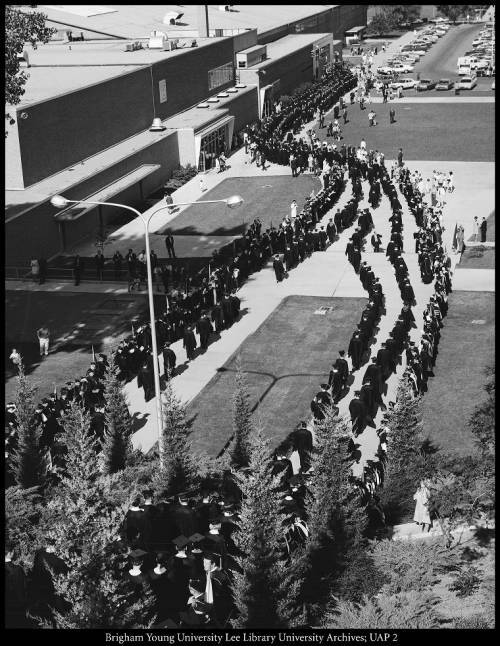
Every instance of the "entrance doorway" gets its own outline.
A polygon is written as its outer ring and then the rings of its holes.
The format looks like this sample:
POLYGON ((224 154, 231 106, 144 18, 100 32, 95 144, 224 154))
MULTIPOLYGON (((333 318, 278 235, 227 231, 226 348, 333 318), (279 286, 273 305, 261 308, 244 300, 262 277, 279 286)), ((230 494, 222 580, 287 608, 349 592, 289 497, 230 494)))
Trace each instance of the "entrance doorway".
POLYGON ((215 166, 215 160, 223 151, 226 155, 230 152, 229 131, 229 125, 228 123, 212 131, 201 138, 200 152, 198 168, 199 171, 205 171, 215 166))

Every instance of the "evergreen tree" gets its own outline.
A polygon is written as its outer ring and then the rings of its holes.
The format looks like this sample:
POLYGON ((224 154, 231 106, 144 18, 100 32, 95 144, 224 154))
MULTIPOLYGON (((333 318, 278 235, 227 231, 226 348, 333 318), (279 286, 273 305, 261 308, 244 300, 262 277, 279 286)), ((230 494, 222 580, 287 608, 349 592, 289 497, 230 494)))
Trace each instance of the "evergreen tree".
POLYGON ((35 400, 37 388, 31 385, 24 372, 23 364, 19 365, 18 384, 15 398, 17 423, 17 447, 12 453, 10 466, 17 484, 22 488, 27 489, 42 485, 45 478, 47 464, 44 452, 40 449, 40 440, 42 432, 41 425, 36 421, 35 414, 36 405, 35 400))
POLYGON ((38 524, 42 510, 42 498, 37 487, 25 490, 18 486, 6 488, 4 500, 5 504, 5 540, 15 545, 19 562, 27 571, 32 567, 35 550, 42 546, 40 540, 41 539, 38 524))
POLYGON ((299 569, 299 575, 302 579, 301 595, 308 608, 309 620, 315 621, 322 613, 331 592, 335 587, 363 542, 363 533, 367 525, 366 513, 359 496, 352 473, 351 441, 352 435, 346 423, 337 416, 333 407, 327 408, 324 421, 315 427, 316 440, 312 458, 313 472, 308 484, 309 494, 306 498, 306 508, 309 534, 299 569))
POLYGON ((236 366, 235 391, 233 395, 233 428, 234 440, 231 453, 233 465, 237 468, 249 466, 249 444, 252 433, 251 410, 250 410, 248 390, 241 362, 241 357, 239 355, 236 366))
POLYGON ((163 468, 158 469, 152 482, 153 487, 159 496, 179 494, 197 485, 198 478, 196 467, 191 450, 191 444, 189 440, 190 426, 186 419, 185 408, 174 393, 171 380, 169 380, 163 393, 163 435, 162 439, 163 455, 163 468))
POLYGON ((393 595, 380 594, 376 599, 365 597, 361 603, 354 603, 340 600, 336 600, 334 607, 328 614, 324 624, 324 628, 335 629, 425 629, 436 628, 440 627, 440 621, 434 607, 438 600, 427 592, 408 591, 393 595))
POLYGON ((146 587, 140 594, 127 579, 126 572, 128 568, 126 554, 121 542, 121 530, 130 499, 117 505, 114 499, 114 491, 121 474, 102 476, 97 450, 97 443, 91 435, 89 414, 73 402, 64 418, 64 440, 67 450, 64 473, 60 483, 53 491, 53 496, 46 506, 41 524, 46 534, 54 539, 57 554, 68 565, 68 573, 56 576, 54 582, 56 593, 69 604, 65 613, 54 609, 51 626, 58 628, 128 628, 146 626, 152 618, 153 599, 152 592, 146 587))
POLYGON ((396 402, 393 408, 388 410, 385 415, 385 421, 387 428, 387 463, 384 481, 384 486, 380 494, 381 503, 384 509, 387 525, 393 525, 401 522, 413 514, 414 506, 413 496, 418 488, 421 480, 434 472, 434 461, 432 455, 425 452, 426 439, 423 433, 421 403, 421 398, 414 396, 410 385, 406 380, 402 380, 398 386, 396 402))
POLYGON ((235 572, 232 587, 233 599, 239 615, 232 622, 234 628, 282 628, 294 624, 295 600, 298 592, 294 579, 293 568, 286 568, 283 559, 283 525, 284 517, 280 510, 280 476, 273 476, 270 458, 269 442, 263 438, 261 431, 257 430, 250 443, 250 455, 249 468, 235 474, 242 494, 239 529, 235 536, 235 541, 243 555, 236 558, 242 572, 235 572))
POLYGON ((103 470, 107 475, 124 469, 132 453, 131 437, 132 433, 132 423, 122 385, 118 377, 119 369, 115 362, 114 353, 111 353, 107 372, 104 381, 105 417, 105 431, 102 449, 103 470))
MULTIPOLYGON (((5 103, 14 106, 20 103, 29 74, 21 70, 20 60, 17 54, 22 54, 28 41, 35 50, 38 42, 47 43, 52 35, 56 32, 56 28, 46 28, 45 23, 45 15, 38 12, 27 13, 20 11, 11 5, 5 5, 5 23, 4 28, 5 46, 4 50, 5 60, 5 103)), ((6 112, 5 117, 12 125, 15 121, 10 114, 6 112)))

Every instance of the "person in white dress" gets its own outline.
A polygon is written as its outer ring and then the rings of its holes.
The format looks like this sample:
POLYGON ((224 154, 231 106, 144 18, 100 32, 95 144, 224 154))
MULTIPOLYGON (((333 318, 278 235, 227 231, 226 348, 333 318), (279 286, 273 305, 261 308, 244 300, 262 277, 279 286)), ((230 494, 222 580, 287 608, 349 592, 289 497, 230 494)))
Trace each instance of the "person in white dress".
POLYGON ((290 206, 291 217, 292 219, 297 217, 297 202, 294 200, 293 200, 290 206))
POLYGON ((454 172, 450 171, 447 180, 447 188, 449 192, 452 192, 454 189, 454 182, 453 173, 454 172))
POLYGON ((416 505, 414 515, 414 520, 418 525, 422 525, 422 531, 425 531, 426 524, 428 526, 427 531, 430 531, 432 525, 432 521, 429 514, 428 505, 430 496, 430 492, 426 481, 422 480, 418 489, 413 497, 416 502, 416 505))

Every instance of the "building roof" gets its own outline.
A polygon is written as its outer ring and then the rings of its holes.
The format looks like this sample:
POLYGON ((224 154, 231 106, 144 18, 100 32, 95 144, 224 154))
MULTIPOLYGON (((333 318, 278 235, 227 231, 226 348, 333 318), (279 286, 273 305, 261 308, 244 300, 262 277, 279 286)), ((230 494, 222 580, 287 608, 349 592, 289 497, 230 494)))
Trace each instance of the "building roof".
MULTIPOLYGON (((186 46, 170 51, 144 48, 133 52, 125 52, 125 42, 116 40, 73 42, 74 43, 53 42, 38 46, 36 50, 30 46, 26 47, 30 61, 29 75, 20 106, 25 106, 97 83, 135 70, 140 67, 182 55, 193 50, 190 46, 192 39, 180 41, 179 46, 185 41, 186 46)), ((209 46, 223 38, 207 38, 205 39, 196 39, 199 47, 209 46)))
MULTIPOLYGON (((145 37, 154 29, 162 29, 168 33, 178 30, 198 28, 198 5, 109 5, 105 7, 74 5, 38 5, 37 10, 45 13, 51 21, 79 29, 91 30, 127 39, 145 37), (164 25, 163 20, 164 16, 172 11, 183 14, 176 26, 164 25), (106 9, 107 13, 96 13, 106 9)), ((309 5, 303 4, 265 5, 234 5, 232 11, 219 11, 219 5, 209 5, 209 28, 232 29, 257 28, 259 34, 282 25, 323 12, 338 5, 309 5)), ((22 11, 30 11, 23 6, 22 11)))
POLYGON ((227 90, 220 93, 229 95, 226 97, 220 97, 218 103, 209 103, 207 108, 202 108, 194 107, 177 114, 163 122, 166 127, 174 129, 191 128, 196 132, 201 130, 208 125, 218 120, 228 114, 228 105, 236 98, 242 95, 256 90, 256 85, 249 85, 245 87, 239 88, 237 93, 228 93, 227 90))
POLYGON ((140 66, 117 66, 103 67, 91 66, 65 67, 33 67, 29 69, 29 78, 25 86, 26 90, 19 103, 14 107, 18 109, 65 93, 77 90, 135 70, 140 66))

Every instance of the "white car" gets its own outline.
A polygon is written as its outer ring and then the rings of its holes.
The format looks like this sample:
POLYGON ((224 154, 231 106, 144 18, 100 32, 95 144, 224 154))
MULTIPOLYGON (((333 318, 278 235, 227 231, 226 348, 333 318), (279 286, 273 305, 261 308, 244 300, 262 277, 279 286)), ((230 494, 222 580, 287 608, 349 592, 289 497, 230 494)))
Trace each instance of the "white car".
POLYGON ((477 84, 476 76, 472 75, 470 76, 466 76, 462 77, 459 81, 455 83, 455 89, 472 90, 477 84))
POLYGON ((389 75, 393 73, 393 68, 389 66, 381 66, 376 69, 377 73, 384 75, 389 75))
POLYGON ((398 63, 392 66, 393 71, 397 72, 398 73, 402 73, 413 72, 414 70, 414 65, 413 65, 409 63, 398 63))
POLYGON ((412 89, 414 88, 416 84, 416 80, 412 78, 401 78, 396 81, 389 83, 389 86, 394 89, 396 89, 400 86, 403 90, 408 89, 412 89))

